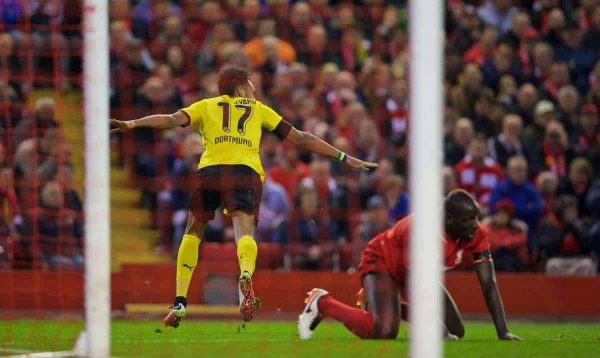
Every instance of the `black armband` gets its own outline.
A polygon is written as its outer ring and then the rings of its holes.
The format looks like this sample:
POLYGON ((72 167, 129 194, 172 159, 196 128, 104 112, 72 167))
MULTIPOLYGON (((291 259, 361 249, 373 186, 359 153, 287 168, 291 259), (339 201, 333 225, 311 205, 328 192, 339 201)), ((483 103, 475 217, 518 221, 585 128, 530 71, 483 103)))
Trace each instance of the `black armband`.
POLYGON ((474 263, 486 262, 490 262, 493 261, 491 253, 489 250, 485 250, 485 251, 478 253, 473 254, 473 257, 474 263))
POLYGON ((288 122, 287 121, 282 119, 272 132, 281 140, 285 139, 288 135, 292 128, 292 125, 288 122))
POLYGON ((179 110, 179 112, 181 112, 188 118, 188 122, 186 124, 179 126, 182 127, 188 127, 191 123, 191 118, 190 114, 189 114, 184 110, 179 110))

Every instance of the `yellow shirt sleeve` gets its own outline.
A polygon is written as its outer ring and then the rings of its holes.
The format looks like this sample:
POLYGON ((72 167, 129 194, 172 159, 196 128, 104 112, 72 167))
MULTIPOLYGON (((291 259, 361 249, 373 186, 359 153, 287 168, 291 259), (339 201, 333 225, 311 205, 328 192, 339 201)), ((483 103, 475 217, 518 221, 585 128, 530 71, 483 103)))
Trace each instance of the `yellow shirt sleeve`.
POLYGON ((281 121, 282 117, 276 112, 272 109, 261 102, 257 102, 262 119, 262 127, 270 131, 273 131, 281 121))
POLYGON ((199 130, 203 129, 202 128, 202 116, 204 112, 204 105, 205 101, 200 101, 196 102, 185 108, 180 110, 185 113, 189 116, 191 125, 199 130))

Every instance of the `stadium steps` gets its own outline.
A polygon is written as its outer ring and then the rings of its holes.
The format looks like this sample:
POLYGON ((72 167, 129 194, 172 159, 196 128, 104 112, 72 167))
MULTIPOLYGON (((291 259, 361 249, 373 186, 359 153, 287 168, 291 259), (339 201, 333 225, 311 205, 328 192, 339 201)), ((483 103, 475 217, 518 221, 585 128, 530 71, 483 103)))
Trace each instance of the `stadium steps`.
MULTIPOLYGON (((170 262, 169 255, 153 252, 153 245, 158 236, 158 231, 150 229, 150 216, 147 210, 138 207, 139 193, 136 189, 129 187, 125 170, 112 164, 115 160, 111 160, 110 174, 111 178, 111 202, 111 267, 112 271, 119 271, 122 263, 161 263, 170 262)), ((57 103, 56 119, 60 121, 64 131, 65 138, 72 151, 72 159, 75 170, 74 181, 74 187, 81 195, 83 200, 84 164, 84 141, 82 107, 83 98, 81 93, 73 91, 62 95, 52 90, 41 90, 33 92, 29 102, 34 106, 36 99, 43 97, 54 97, 57 103)), ((115 153, 110 153, 112 158, 115 153)))

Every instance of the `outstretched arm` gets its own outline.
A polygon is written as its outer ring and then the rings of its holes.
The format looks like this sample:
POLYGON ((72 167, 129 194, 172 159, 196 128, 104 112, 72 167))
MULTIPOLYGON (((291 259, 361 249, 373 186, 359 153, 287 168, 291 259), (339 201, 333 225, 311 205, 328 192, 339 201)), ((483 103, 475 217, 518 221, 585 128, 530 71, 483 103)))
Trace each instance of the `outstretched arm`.
POLYGON ((148 127, 162 129, 167 129, 179 126, 183 126, 189 124, 189 118, 183 111, 179 111, 172 114, 160 114, 152 115, 129 121, 122 121, 114 119, 110 119, 110 124, 117 127, 111 130, 111 133, 120 131, 122 132, 131 130, 135 128, 144 127, 148 127))
POLYGON ((288 140, 300 147, 315 153, 345 161, 350 166, 354 168, 367 170, 378 167, 377 163, 363 161, 348 155, 340 151, 331 145, 312 134, 298 130, 292 127, 286 138, 288 140))
MULTIPOLYGON (((497 287, 494 269, 493 261, 490 259, 482 259, 480 262, 475 264, 475 268, 487 306, 492 316, 499 339, 504 340, 520 340, 520 338, 512 334, 508 330, 502 301, 497 287)), ((489 251, 480 255, 485 255, 490 258, 489 251)))

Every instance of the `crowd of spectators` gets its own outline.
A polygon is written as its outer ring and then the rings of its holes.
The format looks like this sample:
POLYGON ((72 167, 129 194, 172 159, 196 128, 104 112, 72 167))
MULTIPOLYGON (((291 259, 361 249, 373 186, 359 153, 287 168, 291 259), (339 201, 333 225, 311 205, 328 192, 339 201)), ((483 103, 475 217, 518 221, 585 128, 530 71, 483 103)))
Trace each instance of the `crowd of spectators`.
POLYGON ((72 153, 66 141, 61 119, 57 118, 58 106, 53 98, 33 95, 36 88, 54 88, 60 91, 79 86, 81 34, 78 27, 81 14, 81 1, 34 1, 0 0, 0 269, 13 268, 36 268, 58 270, 82 270, 83 209, 79 194, 73 188, 73 174, 72 153))
MULTIPOLYGON (((407 0, 304 1, 110 0, 111 116, 129 120, 150 113, 171 113, 198 100, 217 95, 217 70, 227 62, 252 68, 258 99, 273 107, 297 128, 313 133, 361 159, 380 162, 380 167, 372 173, 357 173, 337 163, 305 153, 265 133, 261 147, 262 162, 267 173, 257 232, 258 242, 282 244, 286 268, 339 270, 353 266, 366 241, 411 212, 408 192, 409 54, 407 0)), ((445 6, 444 89, 444 193, 459 187, 471 192, 482 207, 482 221, 489 229, 493 252, 499 270, 518 271, 527 270, 587 274, 595 272, 600 249, 600 159, 599 115, 600 105, 600 0, 449 0, 445 6)), ((164 132, 144 128, 112 139, 141 193, 140 205, 147 207, 160 233, 157 249, 175 254, 184 227, 191 179, 202 150, 202 139, 188 127, 164 132)), ((29 40, 40 54, 45 46, 54 46, 54 68, 68 74, 77 66, 69 54, 78 49, 77 37, 65 31, 50 31, 50 41, 29 40)), ((29 10, 4 15, 5 24, 19 24, 19 17, 38 17, 42 11, 30 9, 43 2, 50 29, 59 24, 72 24, 66 6, 52 15, 48 4, 62 4, 68 1, 30 1, 29 10)), ((206 230, 205 241, 231 242, 233 238, 227 217, 219 214, 206 230)), ((28 40, 5 25, 9 40, 26 47, 28 40)), ((61 86, 73 85, 68 76, 55 76, 61 86)), ((25 83, 14 83, 14 93, 26 92, 25 83)), ((5 9, 20 1, 0 0, 5 9)), ((24 65, 3 60, 0 67, 24 65)))
MULTIPOLYGON (((339 270, 354 266, 361 249, 369 239, 411 212, 407 183, 409 108, 409 55, 407 2, 398 0, 330 1, 319 0, 289 1, 112 0, 110 4, 111 68, 111 101, 113 115, 123 120, 154 112, 173 112, 200 99, 217 95, 217 70, 227 62, 252 68, 258 99, 273 107, 297 128, 307 131, 362 159, 380 162, 380 168, 370 173, 356 173, 340 164, 307 154, 264 133, 261 155, 267 174, 257 233, 258 242, 282 244, 287 268, 339 270)), ((487 227, 499 271, 542 271, 587 274, 595 272, 600 248, 600 148, 598 113, 600 109, 600 0, 475 0, 446 2, 445 23, 444 192, 460 187, 472 193, 482 207, 482 221, 487 227)), ((179 128, 167 133, 143 129, 117 140, 124 164, 128 166, 142 189, 142 204, 151 211, 162 237, 156 248, 175 254, 185 223, 190 180, 202 151, 201 138, 188 128, 179 128)), ((205 241, 230 242, 233 237, 226 217, 220 215, 208 226, 205 241)))

